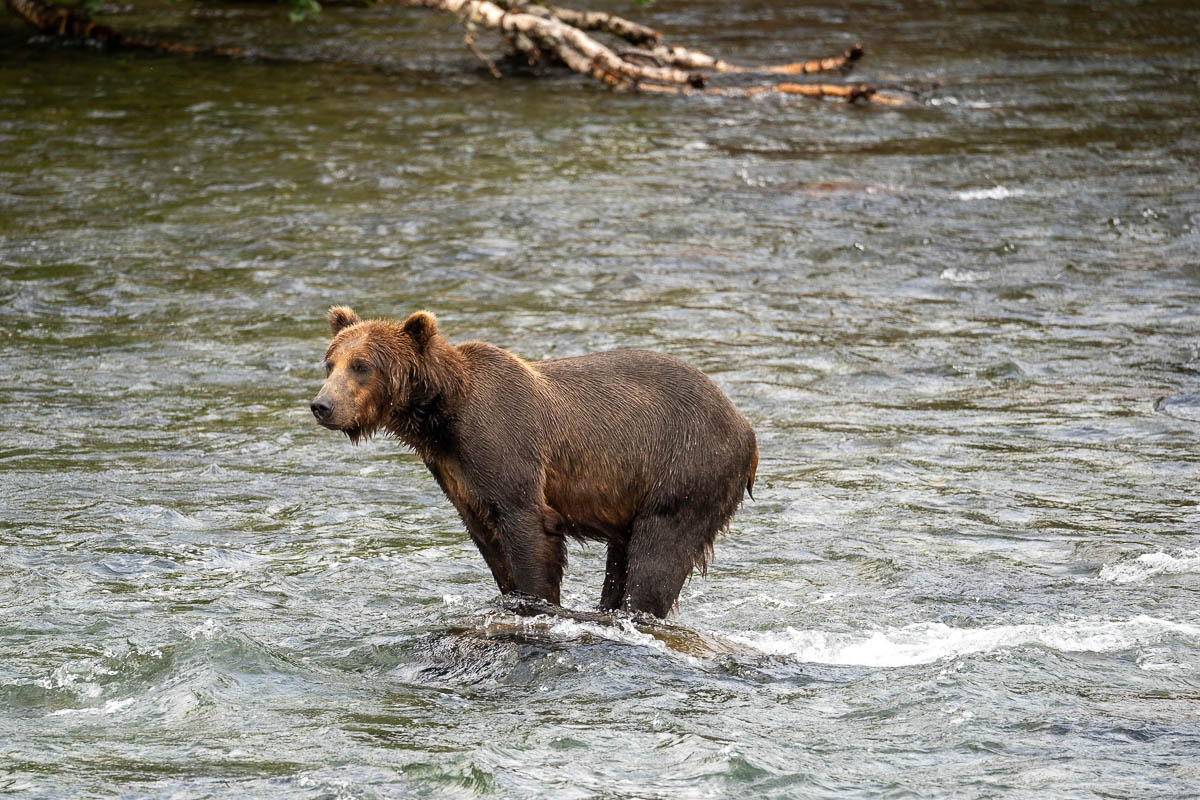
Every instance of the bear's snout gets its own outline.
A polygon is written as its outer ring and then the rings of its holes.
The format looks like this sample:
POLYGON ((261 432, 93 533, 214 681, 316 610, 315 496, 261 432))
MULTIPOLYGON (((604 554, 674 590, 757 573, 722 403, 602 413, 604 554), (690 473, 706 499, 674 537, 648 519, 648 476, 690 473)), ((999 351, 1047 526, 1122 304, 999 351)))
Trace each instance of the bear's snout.
POLYGON ((327 423, 332 416, 333 410, 333 401, 327 397, 318 396, 310 405, 311 410, 318 422, 323 423, 327 423))

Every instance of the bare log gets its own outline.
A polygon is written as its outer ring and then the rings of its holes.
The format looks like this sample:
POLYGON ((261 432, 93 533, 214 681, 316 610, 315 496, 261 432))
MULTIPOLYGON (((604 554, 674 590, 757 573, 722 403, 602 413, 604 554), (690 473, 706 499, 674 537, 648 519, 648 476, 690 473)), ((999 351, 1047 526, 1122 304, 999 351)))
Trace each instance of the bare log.
POLYGON ((546 16, 521 10, 509 11, 490 0, 425 0, 424 4, 429 8, 455 14, 469 22, 498 30, 509 38, 525 35, 542 49, 552 52, 571 69, 594 78, 610 86, 627 87, 637 81, 700 86, 704 77, 671 67, 646 66, 631 63, 623 59, 612 50, 581 31, 553 16, 546 16))
POLYGON ((799 84, 793 83, 778 83, 744 87, 711 87, 698 90, 692 88, 657 84, 639 84, 636 88, 642 92, 680 95, 703 94, 731 97, 756 97, 768 94, 798 95, 819 99, 831 98, 844 100, 851 103, 860 101, 889 106, 905 106, 909 101, 905 95, 916 95, 917 91, 909 87, 876 87, 865 84, 842 84, 820 83, 799 84))
MULTIPOLYGON (((622 57, 631 56, 662 66, 672 66, 687 70, 710 70, 729 73, 761 73, 785 75, 810 74, 820 72, 847 71, 863 54, 862 44, 858 44, 837 56, 778 65, 746 66, 735 65, 697 50, 661 44, 662 34, 656 30, 604 12, 582 12, 551 5, 533 5, 514 0, 491 0, 507 11, 557 19, 580 30, 607 32, 636 45, 648 46, 648 49, 631 49, 619 51, 622 57)), ((436 0, 431 7, 441 7, 441 0, 436 0)))
POLYGON ((483 63, 484 66, 495 79, 502 79, 502 75, 493 62, 486 54, 481 51, 477 45, 473 34, 469 33, 465 36, 464 42, 467 47, 474 56, 483 63))
POLYGON ((740 72, 761 72, 784 75, 810 74, 824 72, 847 72, 855 62, 863 56, 863 45, 856 44, 838 56, 771 66, 749 67, 739 67, 732 70, 740 72))
MULTIPOLYGON (((608 13, 575 11, 554 6, 526 5, 519 0, 392 0, 407 5, 418 5, 458 16, 466 27, 465 44, 496 79, 502 76, 494 63, 476 44, 474 33, 477 26, 497 31, 533 66, 556 62, 613 88, 672 94, 704 93, 733 97, 752 97, 766 92, 902 106, 907 100, 888 90, 863 84, 804 83, 780 82, 747 87, 707 87, 707 73, 779 75, 801 75, 848 70, 862 55, 862 45, 856 45, 839 56, 777 65, 739 66, 692 49, 663 44, 660 32, 608 13), (584 31, 600 31, 635 46, 618 52, 584 31)), ((42 0, 5 0, 8 7, 44 34, 99 43, 107 47, 133 48, 185 55, 243 58, 274 62, 293 61, 238 48, 204 48, 167 41, 154 41, 126 35, 108 26, 90 21, 85 14, 42 0)))
POLYGON ((791 75, 810 74, 822 72, 845 72, 863 55, 862 45, 856 45, 839 56, 777 65, 747 66, 735 65, 702 52, 678 46, 659 45, 650 49, 626 49, 619 52, 622 57, 641 59, 647 62, 695 70, 710 70, 721 73, 791 75))
POLYGON ((76 11, 61 7, 44 3, 39 0, 6 0, 6 5, 15 13, 43 33, 70 39, 87 39, 102 43, 118 43, 124 38, 111 27, 91 22, 86 16, 76 11))
POLYGON ((167 41, 154 41, 126 35, 109 26, 93 22, 81 12, 37 0, 6 0, 6 5, 15 13, 43 33, 70 40, 86 40, 106 47, 137 49, 184 55, 211 56, 225 58, 243 58, 268 61, 277 60, 263 54, 239 48, 204 48, 167 41))
POLYGON ((605 32, 623 39, 635 45, 654 44, 661 40, 661 33, 656 30, 606 12, 582 12, 550 5, 536 5, 505 0, 496 0, 498 5, 510 11, 518 11, 557 19, 580 30, 605 32))

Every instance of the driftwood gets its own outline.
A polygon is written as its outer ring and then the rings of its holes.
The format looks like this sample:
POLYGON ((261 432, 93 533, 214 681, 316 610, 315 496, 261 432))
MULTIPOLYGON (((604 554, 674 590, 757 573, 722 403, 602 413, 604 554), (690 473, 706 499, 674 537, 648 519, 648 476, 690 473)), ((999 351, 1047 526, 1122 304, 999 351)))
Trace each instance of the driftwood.
MULTIPOLYGON (((7 7, 43 34, 63 41, 82 42, 108 49, 131 49, 189 56, 247 60, 270 63, 311 63, 311 58, 285 57, 247 48, 206 47, 167 40, 152 40, 124 33, 104 24, 93 22, 83 9, 63 7, 44 0, 4 0, 7 7)), ((374 0, 328 0, 326 5, 370 5, 374 0)), ((420 0, 378 0, 396 5, 421 6, 420 0)))
POLYGON ((38 0, 5 0, 7 7, 43 33, 64 40, 85 41, 111 48, 137 49, 191 56, 209 56, 221 58, 247 58, 259 60, 277 60, 263 54, 238 48, 207 48, 167 41, 153 41, 121 33, 109 26, 93 22, 80 10, 70 9, 38 0))
MULTIPOLYGON (((420 6, 457 16, 466 27, 465 44, 494 78, 503 77, 493 60, 478 47, 474 31, 483 28, 497 32, 508 44, 514 57, 535 68, 559 64, 615 89, 672 94, 702 94, 749 97, 770 93, 902 105, 909 89, 861 84, 772 81, 775 77, 847 72, 864 52, 859 44, 837 56, 778 65, 738 66, 696 50, 665 44, 659 31, 608 13, 575 11, 550 5, 526 4, 516 0, 391 0, 404 5, 420 6), (759 82, 749 86, 711 86, 711 75, 732 74, 756 76, 759 82), (591 34, 603 34, 618 42, 611 47, 591 34)), ((83 12, 40 0, 4 0, 10 9, 44 34, 67 40, 84 40, 112 48, 142 49, 175 54, 277 61, 289 60, 237 48, 207 48, 167 41, 154 41, 122 33, 107 25, 92 22, 83 12)))

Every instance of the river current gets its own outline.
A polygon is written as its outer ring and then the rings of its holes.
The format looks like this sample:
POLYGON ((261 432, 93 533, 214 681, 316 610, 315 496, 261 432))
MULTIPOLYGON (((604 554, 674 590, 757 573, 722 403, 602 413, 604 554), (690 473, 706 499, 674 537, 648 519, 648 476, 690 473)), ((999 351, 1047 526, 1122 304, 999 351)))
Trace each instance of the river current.
MULTIPOLYGON (((1200 792, 1200 330, 1200 13, 1191 2, 1070 3, 680 2, 598 4, 658 27, 670 38, 748 64, 827 55, 863 42, 862 79, 926 87, 919 102, 899 108, 793 99, 678 98, 609 93, 573 76, 491 79, 463 47, 453 21, 416 8, 327 8, 315 22, 291 26, 277 6, 137 2, 109 23, 202 43, 238 44, 352 64, 231 63, 38 44, 12 13, 0 12, 0 761, 0 794, 24 797, 1003 798, 1183 798, 1200 792), (355 446, 311 420, 332 302, 378 317, 432 309, 450 340, 484 339, 535 360, 626 346, 669 351, 711 374, 756 427, 761 455, 757 486, 667 625, 520 617, 504 604, 457 517, 417 458, 386 438, 355 446)), ((563 604, 590 610, 599 598, 604 550, 572 545, 563 604)))

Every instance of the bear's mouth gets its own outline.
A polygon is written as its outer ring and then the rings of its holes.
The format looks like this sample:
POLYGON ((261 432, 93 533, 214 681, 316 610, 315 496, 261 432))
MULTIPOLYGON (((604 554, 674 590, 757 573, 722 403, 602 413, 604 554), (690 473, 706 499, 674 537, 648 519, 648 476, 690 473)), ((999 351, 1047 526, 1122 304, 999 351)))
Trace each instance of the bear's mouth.
POLYGON ((364 438, 364 431, 361 426, 355 425, 348 427, 344 427, 340 424, 331 420, 327 421, 323 421, 317 420, 319 425, 329 430, 342 432, 346 434, 353 444, 357 444, 360 440, 364 438))

